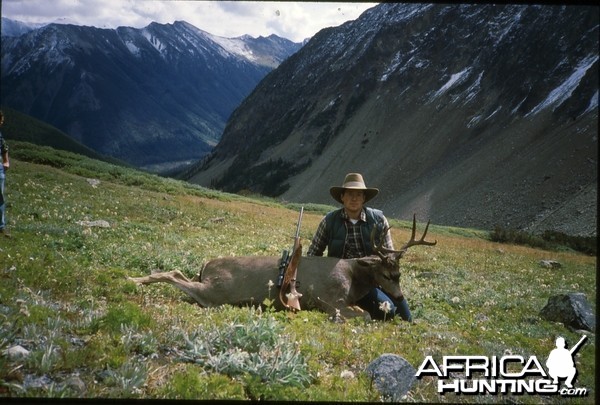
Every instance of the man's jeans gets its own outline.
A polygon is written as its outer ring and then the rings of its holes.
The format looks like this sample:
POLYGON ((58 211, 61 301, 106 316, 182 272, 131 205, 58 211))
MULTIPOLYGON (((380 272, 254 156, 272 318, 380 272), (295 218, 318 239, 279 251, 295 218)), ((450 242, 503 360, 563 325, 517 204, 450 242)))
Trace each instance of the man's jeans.
POLYGON ((385 320, 390 320, 396 315, 400 315, 402 319, 411 322, 412 320, 412 316, 406 299, 404 298, 400 301, 396 301, 390 297, 379 288, 374 288, 364 297, 357 302, 358 306, 369 313, 372 319, 385 320), (380 305, 385 302, 389 303, 389 310, 386 314, 380 307, 380 305))
POLYGON ((5 174, 3 166, 0 166, 0 230, 5 228, 4 227, 6 226, 5 211, 6 206, 4 197, 5 179, 5 174))

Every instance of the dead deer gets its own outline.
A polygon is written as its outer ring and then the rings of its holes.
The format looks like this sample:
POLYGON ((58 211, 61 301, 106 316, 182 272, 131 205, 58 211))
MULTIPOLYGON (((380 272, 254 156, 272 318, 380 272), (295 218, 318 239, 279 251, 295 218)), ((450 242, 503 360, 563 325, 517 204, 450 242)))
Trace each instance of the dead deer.
MULTIPOLYGON (((374 247, 375 255, 357 259, 341 259, 330 257, 302 256, 297 269, 299 288, 302 294, 302 309, 317 309, 336 317, 347 318, 362 316, 368 318, 368 314, 354 304, 374 287, 379 287, 394 299, 401 299, 403 295, 399 284, 400 276, 399 261, 410 246, 422 245, 434 246, 437 242, 424 241, 429 225, 429 221, 420 240, 415 240, 416 220, 414 216, 411 239, 398 250, 387 249, 374 243, 374 230, 371 235, 371 242, 374 247)), ((198 275, 191 280, 178 270, 167 272, 154 273, 145 277, 127 278, 140 285, 162 282, 170 283, 191 297, 202 307, 213 307, 226 304, 237 305, 261 305, 267 297, 273 300, 275 309, 282 310, 284 306, 275 298, 279 293, 270 290, 278 275, 279 258, 263 256, 245 256, 214 259, 206 263, 198 275)), ((385 234, 390 228, 384 228, 381 232, 385 234)))

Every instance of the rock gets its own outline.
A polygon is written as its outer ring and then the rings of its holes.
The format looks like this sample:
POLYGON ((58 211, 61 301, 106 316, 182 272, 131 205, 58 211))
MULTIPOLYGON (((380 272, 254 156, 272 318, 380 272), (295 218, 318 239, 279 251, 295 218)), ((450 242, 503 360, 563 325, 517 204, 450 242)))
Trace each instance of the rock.
POLYGON ((557 268, 557 269, 562 267, 561 263, 557 262, 559 261, 551 260, 541 260, 539 263, 541 267, 548 268, 557 268))
POLYGON ((93 227, 110 228, 110 224, 107 221, 103 220, 98 220, 94 221, 78 221, 77 224, 82 226, 89 227, 93 227))
POLYGON ((31 374, 25 376, 23 383, 23 388, 27 390, 32 389, 38 389, 47 390, 55 382, 51 378, 45 375, 41 376, 42 377, 31 374))
POLYGON ((384 354, 368 365, 365 372, 370 376, 374 384, 385 400, 400 401, 410 389, 416 380, 415 376, 416 370, 409 362, 400 356, 393 354, 384 354))
POLYGON ((550 321, 560 322, 574 329, 580 329, 594 332, 596 323, 595 316, 590 305, 587 300, 584 293, 575 293, 562 294, 550 297, 547 304, 540 312, 541 317, 550 321))
POLYGON ((100 180, 96 179, 88 178, 87 181, 93 188, 97 188, 97 187, 101 182, 100 180))
POLYGON ((9 348, 4 351, 3 354, 11 360, 16 360, 22 358, 28 357, 30 353, 31 352, 19 345, 17 345, 9 348))
POLYGON ((86 388, 86 386, 82 379, 78 376, 74 375, 65 380, 64 385, 76 393, 81 394, 85 392, 86 388))

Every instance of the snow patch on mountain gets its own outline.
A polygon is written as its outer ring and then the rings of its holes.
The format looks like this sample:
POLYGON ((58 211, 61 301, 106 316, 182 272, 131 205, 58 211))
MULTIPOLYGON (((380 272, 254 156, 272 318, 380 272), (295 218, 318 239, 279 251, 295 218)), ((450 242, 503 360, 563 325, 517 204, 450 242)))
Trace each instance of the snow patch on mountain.
POLYGON ((598 91, 597 89, 595 93, 592 97, 588 106, 584 112, 580 115, 583 115, 594 110, 597 110, 598 108, 598 91))
POLYGON ((125 41, 124 43, 128 50, 135 56, 140 56, 140 49, 132 42, 134 41, 125 41))
POLYGON ((164 57, 164 52, 166 49, 166 45, 165 45, 156 37, 146 29, 144 29, 140 31, 144 38, 146 38, 151 45, 164 57))
POLYGON ((451 75, 450 79, 437 91, 433 95, 430 100, 430 102, 434 100, 452 88, 464 82, 469 76, 471 69, 472 68, 468 67, 463 70, 457 73, 451 75))
POLYGON ((495 38, 494 47, 499 45, 507 35, 510 35, 514 30, 516 26, 520 23, 522 15, 524 9, 516 9, 515 14, 509 13, 499 15, 499 18, 493 20, 489 23, 490 27, 490 37, 495 38))
POLYGON ((384 82, 388 79, 390 75, 396 71, 400 65, 402 61, 402 57, 401 52, 397 52, 394 56, 391 63, 385 71, 379 80, 379 81, 384 82))
POLYGON ((598 55, 589 55, 581 61, 572 74, 560 85, 549 93, 546 99, 531 110, 525 117, 535 115, 547 107, 554 106, 553 110, 560 106, 563 102, 570 98, 573 92, 579 85, 581 80, 584 76, 589 68, 590 68, 598 61, 599 57, 598 55))
POLYGON ((226 51, 231 54, 243 57, 251 61, 256 61, 257 59, 253 53, 242 39, 238 38, 227 38, 216 36, 217 35, 208 34, 207 36, 226 51))
POLYGON ((482 71, 479 75, 475 81, 466 91, 466 95, 464 100, 464 104, 466 104, 473 100, 477 95, 481 89, 481 80, 484 72, 482 71))

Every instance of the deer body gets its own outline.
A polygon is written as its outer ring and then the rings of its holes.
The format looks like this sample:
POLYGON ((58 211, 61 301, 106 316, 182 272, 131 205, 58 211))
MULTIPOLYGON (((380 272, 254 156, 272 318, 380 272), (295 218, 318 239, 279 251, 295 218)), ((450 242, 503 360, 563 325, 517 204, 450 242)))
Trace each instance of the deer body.
MULTIPOLYGON (((368 293, 373 287, 380 286, 394 298, 399 299, 402 295, 399 284, 399 268, 386 267, 378 256, 374 256, 358 259, 342 259, 326 257, 302 257, 298 267, 298 289, 303 295, 301 300, 303 309, 316 309, 334 315, 338 309, 343 317, 364 315, 363 311, 353 306, 356 301, 368 293)), ((278 274, 279 257, 244 256, 220 258, 209 261, 202 270, 197 279, 189 279, 179 271, 156 273, 143 277, 129 279, 139 284, 150 284, 160 282, 170 283, 191 297, 202 307, 212 307, 226 304, 237 305, 258 305, 268 298, 273 300, 276 309, 284 309, 280 301, 274 299, 278 293, 275 286, 269 287, 270 281, 274 283, 278 274)))
MULTIPOLYGON (((427 227, 420 241, 415 241, 414 237, 416 224, 413 219, 413 230, 411 240, 399 251, 375 248, 377 255, 356 259, 342 259, 330 257, 302 256, 297 268, 298 290, 302 295, 302 309, 317 309, 334 316, 339 315, 344 318, 359 316, 369 317, 367 313, 354 305, 373 288, 378 286, 392 298, 399 301, 403 296, 399 283, 400 273, 399 260, 408 247, 416 245, 433 245, 437 242, 424 242, 427 227)), ((170 283, 191 297, 202 307, 212 307, 226 304, 237 305, 261 305, 266 298, 273 300, 275 308, 280 310, 284 309, 283 304, 275 298, 280 293, 274 285, 278 276, 279 258, 263 256, 241 256, 220 258, 209 261, 203 268, 198 276, 191 280, 177 270, 168 272, 156 273, 143 277, 128 278, 140 285, 162 282, 170 283)))

